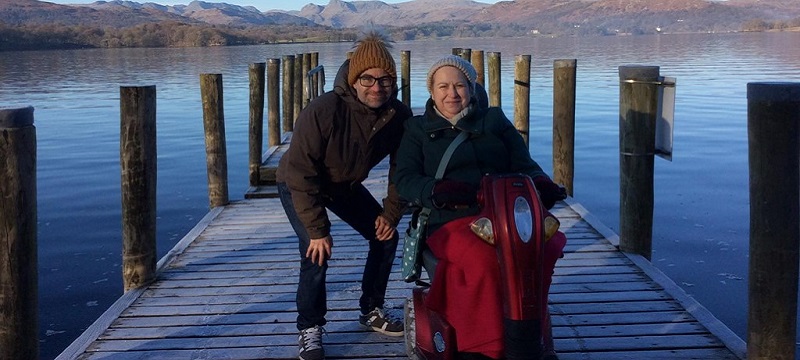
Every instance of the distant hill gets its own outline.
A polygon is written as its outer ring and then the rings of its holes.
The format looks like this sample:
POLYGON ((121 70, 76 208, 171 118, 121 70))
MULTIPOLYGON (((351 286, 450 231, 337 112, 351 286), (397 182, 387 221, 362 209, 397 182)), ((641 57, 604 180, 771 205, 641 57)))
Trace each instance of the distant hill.
MULTIPOLYGON (((503 2, 488 8, 473 18, 474 22, 489 22, 493 19, 500 19, 542 32, 557 32, 572 28, 571 33, 584 34, 651 33, 658 31, 669 32, 702 32, 711 31, 720 32, 742 30, 742 24, 754 18, 762 18, 769 12, 765 6, 747 8, 729 5, 724 2, 700 0, 608 0, 582 1, 545 0, 520 0, 509 2, 503 2)), ((800 1, 795 5, 794 15, 800 17, 800 1)), ((781 17, 785 18, 790 14, 784 13, 781 17)), ((771 16, 774 20, 778 16, 771 16)))
POLYGON ((389 4, 379 1, 354 1, 330 0, 329 4, 325 6, 309 4, 305 6, 298 12, 288 12, 313 21, 318 24, 331 26, 337 28, 353 28, 366 26, 372 24, 387 26, 409 26, 446 21, 469 21, 474 16, 491 5, 468 0, 416 0, 393 4, 389 4))
POLYGON ((112 1, 99 1, 86 5, 75 5, 79 7, 84 7, 99 10, 124 11, 128 9, 134 10, 143 9, 172 14, 184 18, 215 25, 245 26, 252 25, 314 25, 314 22, 308 19, 277 11, 263 12, 251 6, 246 7, 224 3, 215 3, 200 1, 193 1, 187 5, 166 6, 153 3, 139 3, 131 1, 116 0, 112 1))
POLYGON ((309 26, 314 24, 343 29, 376 25, 388 27, 411 27, 445 23, 475 26, 481 25, 522 27, 527 31, 558 33, 573 32, 582 27, 585 33, 652 32, 657 26, 667 32, 710 31, 739 31, 745 22, 757 19, 768 21, 785 20, 800 17, 800 0, 735 0, 721 1, 699 0, 526 0, 502 1, 492 5, 468 0, 414 0, 393 4, 377 1, 354 1, 332 0, 326 5, 307 5, 299 11, 270 10, 263 12, 254 7, 201 1, 193 1, 185 5, 166 6, 151 2, 141 3, 126 0, 100 1, 85 5, 61 5, 35 0, 0 0, 0 22, 8 24, 59 24, 113 27, 124 27, 145 23, 169 20, 192 24, 202 23, 215 25, 238 26, 289 25, 309 26))
POLYGON ((189 23, 193 23, 197 21, 172 13, 150 7, 140 6, 136 7, 130 6, 123 6, 105 9, 96 9, 91 7, 63 5, 33 0, 0 0, 0 22, 9 25, 79 25, 103 27, 126 27, 140 24, 172 20, 189 23))
POLYGON ((167 6, 151 2, 142 3, 125 0, 101 1, 79 5, 62 5, 36 0, 0 0, 0 51, 44 48, 170 46, 212 46, 304 41, 352 41, 364 27, 381 27, 395 40, 451 37, 616 35, 629 34, 787 30, 800 29, 800 0, 516 0, 487 4, 469 0, 413 0, 392 4, 374 0, 362 1, 329 0, 327 5, 308 4, 299 11, 261 10, 254 7, 194 0, 188 4, 167 6))

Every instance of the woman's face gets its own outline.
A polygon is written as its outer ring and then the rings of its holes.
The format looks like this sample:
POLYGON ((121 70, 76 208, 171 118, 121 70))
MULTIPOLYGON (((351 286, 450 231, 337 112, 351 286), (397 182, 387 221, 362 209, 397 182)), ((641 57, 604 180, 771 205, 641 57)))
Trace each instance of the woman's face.
POLYGON ((437 70, 433 76, 431 96, 437 109, 446 117, 450 119, 467 107, 470 101, 470 87, 467 79, 463 72, 456 68, 451 66, 444 66, 437 70))

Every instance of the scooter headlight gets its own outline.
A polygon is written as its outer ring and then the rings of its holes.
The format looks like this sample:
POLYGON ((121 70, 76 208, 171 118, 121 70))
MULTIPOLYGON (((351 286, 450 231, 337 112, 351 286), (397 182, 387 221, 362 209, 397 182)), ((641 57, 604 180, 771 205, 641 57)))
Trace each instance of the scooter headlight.
POLYGON ((523 243, 528 243, 531 239, 533 228, 533 221, 531 207, 527 200, 523 197, 517 197, 514 206, 514 217, 517 233, 523 243))
POLYGON ((470 223, 470 229, 480 238, 486 242, 491 245, 495 244, 494 234, 492 224, 490 220, 486 217, 482 217, 470 223))
POLYGON ((552 215, 545 218, 545 241, 549 241, 554 234, 558 231, 560 226, 560 221, 552 215))

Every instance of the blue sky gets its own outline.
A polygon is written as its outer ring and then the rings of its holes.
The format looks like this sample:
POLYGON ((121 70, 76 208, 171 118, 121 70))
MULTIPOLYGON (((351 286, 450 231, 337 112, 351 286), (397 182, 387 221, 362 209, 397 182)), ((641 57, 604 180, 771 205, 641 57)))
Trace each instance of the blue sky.
MULTIPOLYGON (((299 10, 304 6, 310 3, 321 5, 327 5, 330 0, 237 0, 211 1, 203 0, 211 3, 221 2, 245 6, 253 6, 261 11, 276 10, 299 10)), ((140 3, 152 2, 164 5, 188 4, 192 0, 131 0, 140 3)), ((63 4, 84 4, 93 2, 96 0, 43 0, 45 1, 63 4)), ((393 3, 406 2, 410 0, 380 0, 386 3, 393 3)), ((500 0, 481 0, 477 2, 490 3, 494 3, 500 0)), ((353 0, 344 0, 348 2, 353 0)))

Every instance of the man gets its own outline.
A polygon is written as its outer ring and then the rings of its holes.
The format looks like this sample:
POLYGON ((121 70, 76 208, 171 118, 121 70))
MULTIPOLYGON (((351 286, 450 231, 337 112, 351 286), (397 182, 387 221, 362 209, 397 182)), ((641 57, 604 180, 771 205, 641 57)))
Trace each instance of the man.
POLYGON ((383 309, 385 292, 398 244, 397 224, 401 217, 401 204, 393 182, 389 181, 387 197, 381 206, 362 184, 371 169, 389 154, 390 158, 390 180, 395 166, 395 153, 403 133, 403 122, 413 114, 409 108, 396 99, 397 87, 396 67, 386 40, 376 33, 370 33, 356 43, 352 56, 341 66, 334 82, 334 89, 315 99, 301 112, 296 122, 290 147, 281 160, 277 171, 278 189, 283 207, 291 224, 299 239, 301 266, 297 295, 299 342, 299 358, 303 360, 324 359, 321 337, 327 311, 325 281, 333 244, 327 210, 331 211, 357 231, 370 243, 363 275, 359 322, 369 329, 393 336, 401 336, 403 332, 402 314, 383 309))

